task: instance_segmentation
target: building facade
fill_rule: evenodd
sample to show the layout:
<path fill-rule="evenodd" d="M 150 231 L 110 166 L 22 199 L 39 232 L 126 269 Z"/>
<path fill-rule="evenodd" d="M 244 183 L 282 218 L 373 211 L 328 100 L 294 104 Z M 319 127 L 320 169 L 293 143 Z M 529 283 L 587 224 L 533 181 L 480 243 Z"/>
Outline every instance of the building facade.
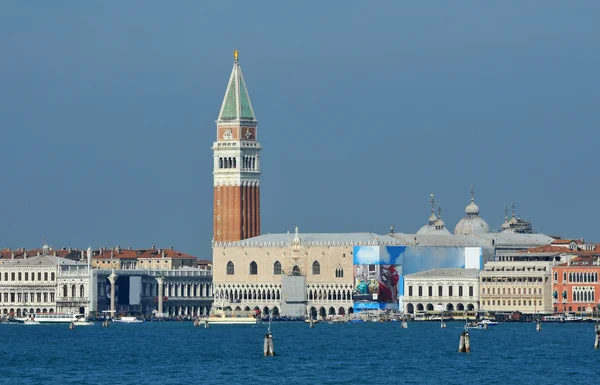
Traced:
<path fill-rule="evenodd" d="M 353 245 L 370 235 L 360 234 L 299 234 L 297 229 L 295 234 L 273 234 L 256 237 L 250 240 L 227 243 L 215 243 L 213 248 L 214 296 L 215 303 L 223 303 L 235 310 L 259 310 L 264 315 L 304 316 L 308 314 L 320 317 L 331 315 L 346 314 L 354 312 L 352 296 L 353 290 Z M 294 298 L 296 302 L 303 302 L 302 306 L 296 307 L 298 314 L 281 314 L 283 304 L 292 296 L 282 288 L 282 280 L 283 276 L 294 277 L 306 277 L 305 290 L 301 299 Z"/>
<path fill-rule="evenodd" d="M 600 269 L 600 261 L 598 256 L 578 256 L 556 266 L 552 269 L 552 297 L 553 309 L 555 313 L 566 313 L 570 312 L 585 313 L 589 316 L 598 311 L 600 287 L 599 277 Z"/>
<path fill-rule="evenodd" d="M 257 139 L 257 123 L 238 59 L 237 51 L 234 51 L 234 63 L 217 122 L 217 140 L 212 146 L 214 164 L 213 169 L 214 183 L 213 240 L 219 242 L 236 241 L 260 235 L 260 158 L 259 154 L 261 147 Z"/>
<path fill-rule="evenodd" d="M 438 268 L 413 274 L 409 274 L 404 277 L 404 312 L 412 314 L 423 312 L 453 312 L 479 311 L 479 269 L 445 268 Z"/>
<path fill-rule="evenodd" d="M 62 302 L 58 300 L 59 294 L 57 290 L 60 284 L 67 283 L 61 275 L 62 268 L 79 268 L 87 271 L 87 265 L 52 255 L 49 247 L 45 245 L 40 256 L 6 260 L 0 265 L 0 313 L 4 316 L 24 317 L 29 314 L 46 313 L 54 313 L 63 311 Z M 68 291 L 68 296 L 83 298 L 87 297 L 87 286 L 83 280 L 70 282 L 69 290 L 75 285 L 75 291 Z M 78 307 L 76 314 L 80 312 Z M 83 303 L 79 300 L 78 304 Z M 84 305 L 84 313 L 86 309 Z"/>
<path fill-rule="evenodd" d="M 519 312 L 527 314 L 552 313 L 551 288 L 552 290 L 551 272 L 554 262 L 540 261 L 496 261 L 486 263 L 480 274 L 480 290 L 481 310 L 492 312 Z"/>

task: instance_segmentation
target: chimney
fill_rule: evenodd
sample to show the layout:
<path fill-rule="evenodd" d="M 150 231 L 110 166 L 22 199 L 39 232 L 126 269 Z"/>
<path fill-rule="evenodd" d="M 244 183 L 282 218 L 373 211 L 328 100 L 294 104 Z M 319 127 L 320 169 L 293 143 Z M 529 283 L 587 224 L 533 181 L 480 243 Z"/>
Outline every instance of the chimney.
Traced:
<path fill-rule="evenodd" d="M 171 245 L 169 249 L 172 251 L 174 250 L 174 247 L 172 246 Z"/>
<path fill-rule="evenodd" d="M 132 250 L 132 247 L 130 246 L 127 248 L 130 250 Z"/>
<path fill-rule="evenodd" d="M 11 259 L 14 259 L 15 253 L 13 252 L 11 252 Z"/>
<path fill-rule="evenodd" d="M 120 251 L 120 247 L 118 244 L 115 249 L 117 254 L 119 254 L 121 250 Z"/>
<path fill-rule="evenodd" d="M 115 251 L 111 250 L 111 260 L 114 256 L 114 252 Z"/>
<path fill-rule="evenodd" d="M 53 253 L 54 258 L 55 257 L 57 256 L 57 252 L 55 250 Z"/>
<path fill-rule="evenodd" d="M 152 245 L 151 249 L 154 250 L 156 248 L 155 245 Z"/>
<path fill-rule="evenodd" d="M 40 256 L 40 252 L 38 251 L 36 255 L 36 256 Z M 26 257 L 26 251 L 25 253 L 25 259 Z"/>
<path fill-rule="evenodd" d="M 24 259 L 28 258 L 27 257 L 27 253 L 25 250 L 24 255 Z"/>
<path fill-rule="evenodd" d="M 165 252 L 163 249 L 162 252 L 161 257 L 164 258 L 165 258 Z"/>

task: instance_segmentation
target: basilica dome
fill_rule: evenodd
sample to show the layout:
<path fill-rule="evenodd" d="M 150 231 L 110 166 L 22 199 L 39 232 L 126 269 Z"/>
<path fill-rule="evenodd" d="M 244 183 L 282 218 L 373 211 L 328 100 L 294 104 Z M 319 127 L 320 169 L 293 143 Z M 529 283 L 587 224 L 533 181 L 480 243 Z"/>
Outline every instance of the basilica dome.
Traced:
<path fill-rule="evenodd" d="M 479 216 L 479 207 L 475 204 L 474 199 L 474 192 L 472 189 L 471 194 L 471 202 L 465 209 L 466 216 L 459 221 L 454 230 L 454 235 L 460 235 L 481 234 L 490 232 L 490 228 L 486 221 Z"/>
<path fill-rule="evenodd" d="M 431 208 L 431 213 L 428 224 L 424 225 L 417 231 L 416 235 L 452 235 L 446 228 L 441 216 L 442 209 L 438 205 L 438 217 L 436 217 L 435 212 L 435 206 L 436 202 L 434 198 L 432 193 L 430 201 L 432 207 Z"/>

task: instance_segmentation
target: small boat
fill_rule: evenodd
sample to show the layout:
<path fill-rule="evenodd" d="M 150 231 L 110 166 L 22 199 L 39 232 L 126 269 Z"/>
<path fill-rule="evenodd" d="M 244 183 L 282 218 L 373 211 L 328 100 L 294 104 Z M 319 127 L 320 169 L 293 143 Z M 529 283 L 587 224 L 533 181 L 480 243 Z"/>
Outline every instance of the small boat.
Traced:
<path fill-rule="evenodd" d="M 485 330 L 486 328 L 484 324 L 478 323 L 472 323 L 467 326 L 467 329 L 478 329 Z"/>
<path fill-rule="evenodd" d="M 305 323 L 309 323 L 312 321 L 308 318 L 304 320 Z M 313 319 L 313 324 L 315 324 L 319 322 L 319 320 L 317 319 Z"/>
<path fill-rule="evenodd" d="M 41 323 L 31 318 L 26 320 L 22 323 L 25 325 L 38 325 Z"/>
<path fill-rule="evenodd" d="M 113 322 L 118 323 L 143 323 L 144 321 L 132 316 L 123 316 L 121 317 L 113 320 Z"/>
<path fill-rule="evenodd" d="M 490 319 L 485 319 L 477 323 L 483 326 L 487 325 L 488 326 L 497 326 L 498 324 L 498 322 L 489 320 Z"/>
<path fill-rule="evenodd" d="M 71 323 L 75 326 L 89 326 L 94 325 L 94 323 L 86 319 L 85 315 L 76 315 L 76 320 Z"/>
<path fill-rule="evenodd" d="M 565 318 L 561 315 L 553 315 L 551 316 L 546 316 L 542 317 L 542 322 L 565 322 Z"/>
<path fill-rule="evenodd" d="M 568 315 L 564 318 L 564 322 L 583 322 L 583 317 L 579 317 L 572 315 Z"/>

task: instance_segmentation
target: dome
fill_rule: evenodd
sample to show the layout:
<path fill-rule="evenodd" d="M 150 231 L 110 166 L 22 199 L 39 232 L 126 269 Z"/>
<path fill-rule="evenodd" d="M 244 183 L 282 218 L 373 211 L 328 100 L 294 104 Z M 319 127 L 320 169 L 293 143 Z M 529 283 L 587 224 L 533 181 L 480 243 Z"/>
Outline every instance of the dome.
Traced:
<path fill-rule="evenodd" d="M 432 224 L 428 224 L 423 226 L 415 233 L 418 235 L 428 235 L 433 233 L 434 231 L 435 233 L 435 226 Z"/>
<path fill-rule="evenodd" d="M 445 227 L 444 221 L 442 219 L 442 208 L 438 205 L 438 217 L 436 218 L 433 207 L 432 208 L 432 212 L 429 224 L 422 227 L 417 233 L 419 235 L 452 235 Z"/>
<path fill-rule="evenodd" d="M 430 194 L 431 214 L 429 218 L 428 224 L 427 224 L 423 226 L 418 230 L 416 234 L 420 235 L 429 234 L 433 234 L 431 233 L 435 231 L 435 224 L 437 220 L 437 218 L 435 214 L 435 206 L 436 202 L 433 194 Z"/>
<path fill-rule="evenodd" d="M 470 204 L 465 208 L 465 213 L 468 214 L 479 214 L 480 211 L 478 206 L 475 204 L 473 200 L 472 200 Z"/>
<path fill-rule="evenodd" d="M 507 218 L 505 218 L 505 220 L 501 227 L 504 230 L 506 230 L 510 228 L 510 225 Z"/>
<path fill-rule="evenodd" d="M 454 235 L 460 235 L 481 234 L 490 232 L 490 228 L 486 221 L 479 216 L 479 207 L 475 204 L 474 199 L 474 191 L 475 190 L 471 189 L 471 201 L 465 209 L 466 216 L 458 222 L 454 230 Z"/>
<path fill-rule="evenodd" d="M 460 235 L 481 234 L 490 232 L 489 226 L 485 220 L 478 216 L 467 216 L 459 221 L 455 228 L 454 233 L 456 235 Z"/>

